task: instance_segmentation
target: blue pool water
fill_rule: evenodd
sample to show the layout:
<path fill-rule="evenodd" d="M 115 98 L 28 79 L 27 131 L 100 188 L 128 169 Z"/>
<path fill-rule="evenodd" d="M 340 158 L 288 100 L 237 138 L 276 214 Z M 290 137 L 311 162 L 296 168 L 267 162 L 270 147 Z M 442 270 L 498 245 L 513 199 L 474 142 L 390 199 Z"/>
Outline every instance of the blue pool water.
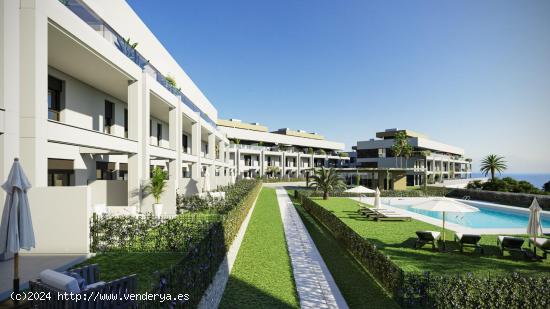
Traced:
<path fill-rule="evenodd" d="M 506 209 L 498 210 L 491 208 L 487 208 L 474 203 L 467 203 L 473 206 L 479 208 L 480 212 L 468 213 L 446 213 L 446 222 L 452 222 L 464 226 L 474 228 L 526 228 L 528 223 L 528 213 L 524 214 L 507 211 Z M 438 219 L 442 219 L 442 213 L 417 209 L 413 208 L 413 205 L 397 205 L 391 204 L 391 206 L 403 209 Z M 550 228 L 550 218 L 545 217 L 541 217 L 541 223 L 544 228 Z"/>

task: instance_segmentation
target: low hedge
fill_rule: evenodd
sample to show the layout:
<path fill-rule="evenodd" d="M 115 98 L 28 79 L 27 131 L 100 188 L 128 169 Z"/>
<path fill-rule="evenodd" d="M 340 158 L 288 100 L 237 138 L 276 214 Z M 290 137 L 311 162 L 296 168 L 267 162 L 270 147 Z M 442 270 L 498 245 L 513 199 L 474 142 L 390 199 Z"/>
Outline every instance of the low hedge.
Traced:
<path fill-rule="evenodd" d="M 262 178 L 262 182 L 265 183 L 271 183 L 288 182 L 306 182 L 306 178 Z"/>
<path fill-rule="evenodd" d="M 427 187 L 427 188 L 416 190 L 386 190 L 380 191 L 382 197 L 417 197 L 440 196 L 445 196 L 449 194 L 453 189 L 446 188 L 440 187 Z M 373 198 L 374 194 L 364 194 L 350 193 L 342 191 L 335 191 L 337 192 L 332 192 L 328 195 L 335 197 L 350 197 L 369 196 Z M 315 197 L 322 197 L 322 192 L 311 189 L 312 190 L 302 190 L 301 193 L 306 196 Z"/>
<path fill-rule="evenodd" d="M 92 239 L 92 251 L 97 252 L 116 251 L 141 252 L 150 250 L 155 251 L 163 250 L 185 252 L 185 256 L 177 263 L 168 269 L 160 270 L 156 275 L 157 279 L 151 285 L 148 293 L 170 293 L 173 297 L 179 293 L 189 293 L 189 300 L 178 304 L 169 304 L 178 307 L 184 306 L 196 307 L 214 277 L 241 225 L 256 199 L 261 189 L 262 181 L 250 180 L 242 180 L 247 183 L 236 184 L 237 188 L 230 194 L 226 193 L 226 199 L 234 206 L 224 214 L 184 213 L 172 218 L 163 218 L 145 217 L 139 218 L 123 216 L 119 217 L 96 217 L 91 229 Z M 140 308 L 165 308 L 164 304 L 152 301 L 145 301 L 138 304 Z M 189 224 L 190 228 L 185 230 L 185 224 Z"/>
<path fill-rule="evenodd" d="M 453 308 L 457 309 L 478 308 L 550 308 L 550 274 L 532 276 L 514 273 L 503 275 L 476 275 L 469 273 L 458 275 L 433 275 L 429 272 L 421 273 L 415 273 L 405 272 L 371 242 L 358 234 L 332 213 L 308 197 L 303 195 L 303 191 L 295 190 L 295 196 L 301 203 L 305 210 L 330 230 L 334 237 L 340 241 L 348 250 L 404 308 Z"/>

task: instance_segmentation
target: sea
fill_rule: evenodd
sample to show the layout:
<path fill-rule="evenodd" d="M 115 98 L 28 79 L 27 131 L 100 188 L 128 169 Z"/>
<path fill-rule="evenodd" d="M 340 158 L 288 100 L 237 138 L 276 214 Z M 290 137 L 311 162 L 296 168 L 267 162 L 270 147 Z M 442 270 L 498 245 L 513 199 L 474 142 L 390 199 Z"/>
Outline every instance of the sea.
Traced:
<path fill-rule="evenodd" d="M 550 180 L 550 173 L 506 173 L 498 174 L 497 172 L 496 176 L 500 178 L 509 177 L 513 178 L 517 180 L 521 180 L 528 181 L 536 187 L 542 189 L 543 185 Z M 480 173 L 472 173 L 472 177 L 476 178 L 479 177 L 486 177 Z"/>

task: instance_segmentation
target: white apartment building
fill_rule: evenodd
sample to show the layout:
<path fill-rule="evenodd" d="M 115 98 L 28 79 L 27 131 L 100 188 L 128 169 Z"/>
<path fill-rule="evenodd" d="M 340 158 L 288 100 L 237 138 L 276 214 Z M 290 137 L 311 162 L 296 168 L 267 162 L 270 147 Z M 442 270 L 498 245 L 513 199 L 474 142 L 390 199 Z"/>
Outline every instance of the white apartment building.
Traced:
<path fill-rule="evenodd" d="M 372 139 L 365 141 L 358 141 L 354 148 L 355 152 L 350 153 L 351 161 L 350 167 L 378 169 L 397 168 L 406 170 L 407 180 L 407 185 L 411 186 L 423 184 L 427 176 L 428 183 L 434 183 L 454 179 L 464 179 L 471 178 L 472 168 L 471 159 L 465 157 L 465 153 L 463 149 L 429 139 L 426 135 L 409 130 L 387 129 L 384 131 L 376 133 L 377 139 Z M 392 153 L 391 148 L 394 144 L 397 132 L 405 132 L 409 143 L 413 148 L 413 152 L 411 158 L 395 157 Z"/>
<path fill-rule="evenodd" d="M 345 144 L 326 140 L 322 135 L 315 133 L 309 133 L 302 130 L 293 130 L 286 128 L 270 132 L 268 128 L 257 123 L 245 123 L 237 119 L 223 120 L 219 119 L 218 128 L 225 133 L 231 143 L 229 147 L 229 164 L 236 167 L 237 178 L 271 177 L 286 178 L 303 178 L 314 167 L 337 167 L 346 166 L 349 159 L 344 151 Z"/>
<path fill-rule="evenodd" d="M 29 193 L 38 246 L 34 252 L 63 253 L 87 252 L 88 218 L 93 205 L 104 204 L 108 206 L 133 207 L 145 211 L 150 211 L 153 198 L 144 194 L 143 187 L 148 182 L 152 166 L 159 166 L 169 172 L 168 189 L 162 200 L 165 213 L 174 213 L 176 192 L 191 194 L 203 191 L 206 181 L 211 189 L 234 181 L 235 171 L 228 154 L 229 139 L 217 127 L 217 110 L 124 0 L 8 0 L 0 3 L 0 179 L 6 178 L 14 158 L 18 157 L 33 187 Z"/>

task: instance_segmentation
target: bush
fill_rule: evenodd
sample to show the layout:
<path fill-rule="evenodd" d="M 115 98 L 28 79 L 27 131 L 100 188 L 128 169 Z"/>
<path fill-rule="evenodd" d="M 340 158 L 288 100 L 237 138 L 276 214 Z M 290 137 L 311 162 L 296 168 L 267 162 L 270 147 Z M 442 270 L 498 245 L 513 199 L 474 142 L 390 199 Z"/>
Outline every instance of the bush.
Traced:
<path fill-rule="evenodd" d="M 304 209 L 318 221 L 330 230 L 334 237 L 352 254 L 403 307 L 411 308 L 454 308 L 458 309 L 477 308 L 549 308 L 550 304 L 550 277 L 547 273 L 539 276 L 531 276 L 514 273 L 503 275 L 474 275 L 470 273 L 455 275 L 432 275 L 428 272 L 423 273 L 413 272 L 405 272 L 385 255 L 372 243 L 358 234 L 333 214 L 308 197 L 304 195 L 304 191 L 296 190 L 295 197 L 300 200 Z"/>
<path fill-rule="evenodd" d="M 479 189 L 488 191 L 509 192 L 517 193 L 538 194 L 545 194 L 546 192 L 536 187 L 529 182 L 521 180 L 519 181 L 510 177 L 506 177 L 501 179 L 497 178 L 493 180 L 482 183 L 481 181 L 475 181 L 468 184 L 467 189 Z"/>
<path fill-rule="evenodd" d="M 177 194 L 176 201 L 176 207 L 178 212 L 212 212 L 221 214 L 225 214 L 238 205 L 239 202 L 257 185 L 258 181 L 256 180 L 238 180 L 235 184 L 223 187 L 218 190 L 225 193 L 225 199 L 215 198 L 208 194 L 204 197 L 199 197 L 198 195 L 188 196 Z"/>
<path fill-rule="evenodd" d="M 550 181 L 549 181 L 547 182 L 543 185 L 543 187 L 544 191 L 548 193 L 550 193 Z"/>
<path fill-rule="evenodd" d="M 415 197 L 438 196 L 445 196 L 450 193 L 454 189 L 450 189 L 441 187 L 429 187 L 419 190 L 387 190 L 381 191 L 381 197 Z M 369 196 L 373 198 L 374 194 L 361 194 L 344 192 L 345 188 L 341 190 L 338 190 L 331 193 L 330 196 L 335 197 L 350 197 Z M 300 190 L 300 193 L 305 196 L 316 197 L 322 197 L 322 192 L 317 191 L 313 190 Z"/>

